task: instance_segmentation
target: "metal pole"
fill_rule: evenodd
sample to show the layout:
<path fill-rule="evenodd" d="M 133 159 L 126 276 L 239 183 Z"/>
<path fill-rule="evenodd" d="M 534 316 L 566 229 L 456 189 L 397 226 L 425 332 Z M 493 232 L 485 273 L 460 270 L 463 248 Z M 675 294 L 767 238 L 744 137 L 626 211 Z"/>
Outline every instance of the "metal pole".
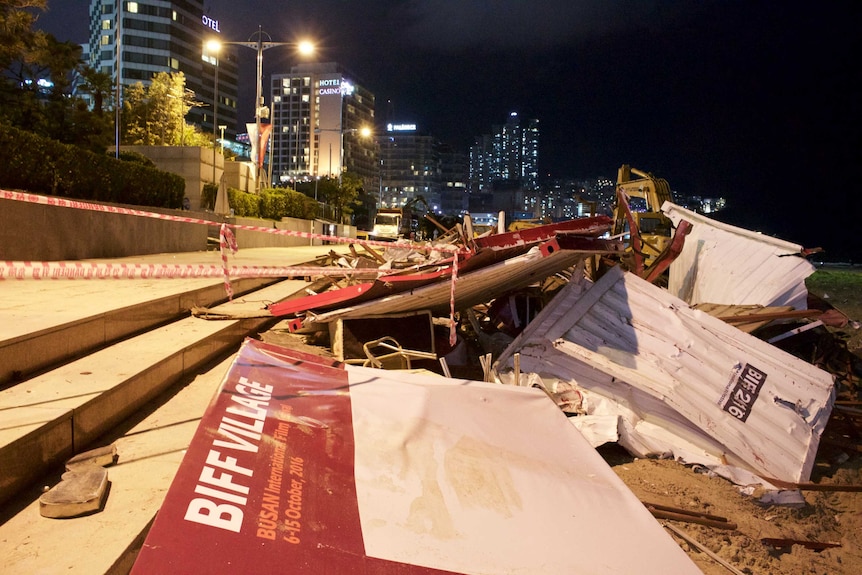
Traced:
<path fill-rule="evenodd" d="M 261 174 L 263 170 L 263 162 L 265 159 L 265 152 L 262 148 L 261 127 L 261 118 L 260 116 L 262 104 L 262 58 L 263 52 L 262 27 L 259 25 L 257 48 L 257 82 L 255 108 L 257 146 L 256 148 L 260 158 L 254 158 L 257 166 L 258 190 L 263 189 L 263 184 Z"/>
<path fill-rule="evenodd" d="M 115 157 L 119 160 L 120 136 L 121 102 L 121 48 L 122 26 L 122 0 L 116 0 L 116 12 L 115 61 L 116 76 L 115 111 Z"/>
<path fill-rule="evenodd" d="M 219 60 L 217 55 L 214 64 L 214 97 L 213 104 L 214 108 L 213 119 L 213 165 L 212 172 L 214 185 L 216 182 L 216 150 L 218 142 L 218 108 L 219 104 L 218 91 L 218 78 Z"/>

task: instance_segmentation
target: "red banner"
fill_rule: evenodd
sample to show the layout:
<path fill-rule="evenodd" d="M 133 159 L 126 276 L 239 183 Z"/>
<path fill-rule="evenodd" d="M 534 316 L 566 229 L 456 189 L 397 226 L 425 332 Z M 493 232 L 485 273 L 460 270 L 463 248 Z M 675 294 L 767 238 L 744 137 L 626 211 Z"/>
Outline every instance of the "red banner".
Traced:
<path fill-rule="evenodd" d="M 696 567 L 543 391 L 529 388 L 449 379 L 436 376 L 349 366 L 247 339 L 206 412 L 134 565 L 133 574 L 176 573 L 241 573 L 434 575 L 453 574 L 490 575 L 628 573 L 651 575 L 699 573 Z"/>
<path fill-rule="evenodd" d="M 335 364 L 314 356 L 293 352 L 248 339 L 207 410 L 131 573 L 261 573 L 322 574 L 367 573 L 440 574 L 444 572 L 365 557 L 353 471 L 354 449 L 348 374 Z"/>

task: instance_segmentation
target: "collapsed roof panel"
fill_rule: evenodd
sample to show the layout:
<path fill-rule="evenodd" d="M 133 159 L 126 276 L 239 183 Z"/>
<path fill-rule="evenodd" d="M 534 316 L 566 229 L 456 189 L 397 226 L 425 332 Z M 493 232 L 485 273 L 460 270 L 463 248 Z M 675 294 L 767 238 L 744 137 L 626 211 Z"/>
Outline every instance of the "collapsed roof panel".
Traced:
<path fill-rule="evenodd" d="M 568 424 L 563 414 L 538 390 L 343 365 L 247 339 L 205 413 L 133 568 L 133 573 L 198 572 L 225 573 L 267 572 L 292 573 L 508 574 L 695 573 L 701 572 L 594 449 Z"/>
<path fill-rule="evenodd" d="M 807 290 L 803 281 L 815 271 L 814 265 L 798 255 L 804 250 L 800 245 L 716 221 L 666 201 L 661 209 L 676 227 L 683 220 L 693 224 L 681 253 L 670 266 L 668 291 L 692 305 L 704 303 L 742 305 L 756 304 L 766 306 L 790 305 L 797 309 L 806 309 Z"/>
<path fill-rule="evenodd" d="M 597 253 L 616 253 L 619 249 L 618 243 L 590 238 L 561 238 L 557 241 L 551 241 L 534 247 L 528 252 L 482 268 L 458 275 L 455 285 L 454 296 L 455 309 L 459 310 L 489 301 L 512 290 L 519 289 L 571 267 L 588 256 Z M 449 312 L 452 295 L 451 281 L 445 280 L 425 285 L 412 290 L 387 296 L 314 315 L 308 323 L 323 323 L 342 318 L 354 318 L 370 315 L 392 314 L 426 310 L 436 314 L 445 314 Z M 566 248 L 571 244 L 572 249 Z"/>
<path fill-rule="evenodd" d="M 521 371 L 561 377 L 606 397 L 621 399 L 646 420 L 660 417 L 671 433 L 675 432 L 707 450 L 719 444 L 724 452 L 712 454 L 718 458 L 736 460 L 761 475 L 789 482 L 808 481 L 819 441 L 834 402 L 832 375 L 702 312 L 690 308 L 684 301 L 616 266 L 593 285 L 574 281 L 562 289 L 499 358 L 497 370 L 512 367 L 514 354 L 518 352 Z M 674 414 L 662 415 L 648 405 L 638 405 L 638 394 L 644 394 L 672 409 Z M 709 439 L 697 441 L 696 435 Z"/>

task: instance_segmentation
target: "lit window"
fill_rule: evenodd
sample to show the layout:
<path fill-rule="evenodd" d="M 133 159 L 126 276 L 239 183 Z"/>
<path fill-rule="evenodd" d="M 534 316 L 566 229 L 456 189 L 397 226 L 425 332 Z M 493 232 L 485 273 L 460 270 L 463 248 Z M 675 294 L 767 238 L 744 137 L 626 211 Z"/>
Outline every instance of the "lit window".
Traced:
<path fill-rule="evenodd" d="M 102 26 L 100 27 L 104 30 L 110 30 L 111 28 L 111 20 L 107 19 L 106 19 L 102 21 Z"/>
<path fill-rule="evenodd" d="M 127 11 L 131 13 L 138 13 L 138 3 L 136 2 L 128 2 L 127 5 Z"/>
<path fill-rule="evenodd" d="M 102 35 L 104 36 L 101 36 L 101 45 L 107 45 L 111 43 L 111 37 L 106 35 Z"/>
<path fill-rule="evenodd" d="M 172 69 L 177 69 L 179 68 L 179 64 L 178 59 L 174 58 L 170 58 L 169 64 Z"/>

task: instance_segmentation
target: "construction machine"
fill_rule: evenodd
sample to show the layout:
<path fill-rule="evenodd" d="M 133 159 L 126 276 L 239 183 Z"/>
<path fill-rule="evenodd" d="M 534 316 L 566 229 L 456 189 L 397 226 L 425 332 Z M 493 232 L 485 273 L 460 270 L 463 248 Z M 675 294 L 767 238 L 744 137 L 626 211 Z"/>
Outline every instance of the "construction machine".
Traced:
<path fill-rule="evenodd" d="M 624 164 L 618 171 L 616 194 L 612 233 L 613 236 L 627 236 L 627 251 L 632 255 L 633 263 L 629 266 L 638 273 L 651 266 L 659 255 L 663 253 L 671 242 L 672 232 L 672 223 L 661 211 L 662 204 L 666 201 L 671 201 L 671 190 L 667 181 Z M 632 179 L 633 174 L 637 179 Z"/>

